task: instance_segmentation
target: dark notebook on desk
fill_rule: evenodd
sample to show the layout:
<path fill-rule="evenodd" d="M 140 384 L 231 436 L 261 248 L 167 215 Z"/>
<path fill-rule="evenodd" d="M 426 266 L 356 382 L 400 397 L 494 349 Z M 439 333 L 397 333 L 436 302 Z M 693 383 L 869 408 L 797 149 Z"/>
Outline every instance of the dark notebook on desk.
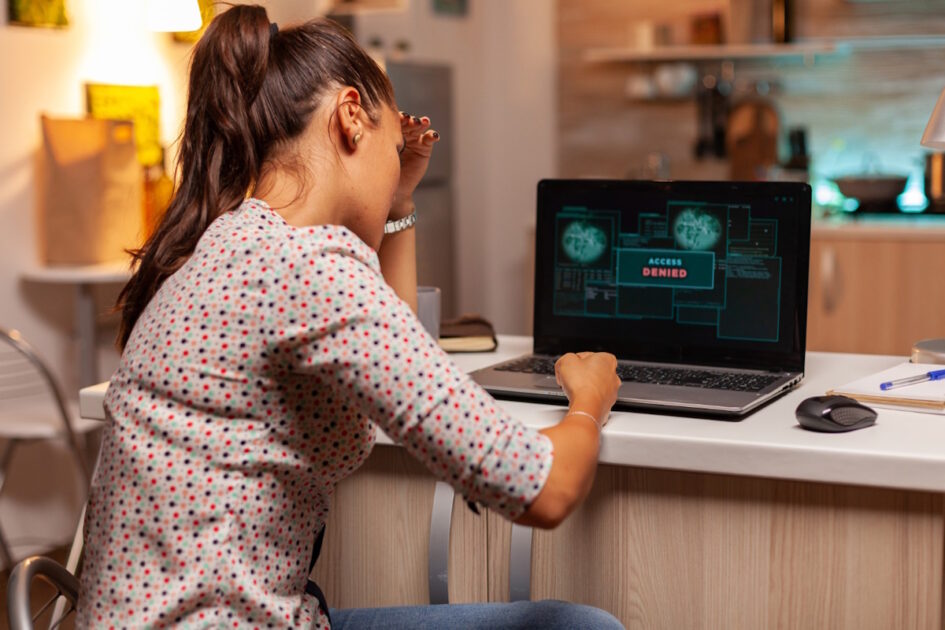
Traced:
<path fill-rule="evenodd" d="M 622 380 L 617 406 L 738 417 L 800 383 L 804 373 L 810 237 L 811 191 L 807 184 L 783 182 L 744 182 L 545 180 L 538 183 L 533 354 L 474 372 L 472 377 L 495 396 L 566 402 L 554 378 L 553 363 L 565 352 L 588 350 L 612 352 L 619 358 L 618 373 Z"/>

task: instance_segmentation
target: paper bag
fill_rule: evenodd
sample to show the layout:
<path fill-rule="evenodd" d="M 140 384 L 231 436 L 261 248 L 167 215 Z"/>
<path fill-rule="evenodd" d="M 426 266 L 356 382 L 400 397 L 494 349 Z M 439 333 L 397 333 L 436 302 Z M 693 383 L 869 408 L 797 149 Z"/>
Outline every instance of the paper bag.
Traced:
<path fill-rule="evenodd" d="M 143 169 L 137 161 L 132 122 L 128 121 L 87 119 L 55 119 L 42 116 L 43 166 L 39 204 L 39 230 L 41 259 L 47 264 L 86 265 L 129 260 L 126 249 L 140 246 L 143 234 Z"/>

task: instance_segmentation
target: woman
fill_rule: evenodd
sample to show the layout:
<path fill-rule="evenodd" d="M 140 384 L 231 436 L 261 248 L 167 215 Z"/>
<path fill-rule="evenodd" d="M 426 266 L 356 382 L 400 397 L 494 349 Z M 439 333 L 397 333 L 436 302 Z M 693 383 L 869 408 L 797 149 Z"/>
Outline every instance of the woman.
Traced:
<path fill-rule="evenodd" d="M 363 462 L 373 447 L 375 423 L 458 492 L 521 524 L 553 528 L 584 498 L 593 481 L 600 429 L 617 394 L 614 357 L 587 353 L 562 357 L 556 371 L 572 405 L 559 425 L 537 433 L 510 419 L 438 347 L 412 313 L 416 297 L 412 193 L 424 173 L 438 135 L 427 120 L 397 112 L 389 79 L 343 30 L 329 21 L 314 21 L 283 31 L 270 24 L 263 7 L 237 5 L 216 18 L 195 48 L 179 163 L 180 187 L 155 234 L 136 256 L 138 269 L 120 296 L 122 359 L 104 400 L 109 422 L 88 507 L 86 552 L 78 621 L 80 626 L 330 627 L 327 605 L 317 590 L 305 592 L 314 536 L 322 529 L 334 486 Z M 461 623 L 489 627 L 557 623 L 572 627 L 610 627 L 617 622 L 600 610 L 541 601 L 535 604 L 426 607 L 368 611 L 331 611 L 335 627 L 445 627 Z"/>

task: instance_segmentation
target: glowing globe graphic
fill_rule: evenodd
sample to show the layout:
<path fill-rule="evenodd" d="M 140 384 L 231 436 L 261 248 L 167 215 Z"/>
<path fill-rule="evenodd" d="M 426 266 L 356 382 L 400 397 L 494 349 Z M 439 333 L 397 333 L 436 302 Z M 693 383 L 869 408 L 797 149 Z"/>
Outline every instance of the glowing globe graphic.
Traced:
<path fill-rule="evenodd" d="M 565 253 L 572 261 L 584 264 L 592 263 L 600 258 L 607 248 L 607 236 L 601 228 L 595 225 L 581 221 L 574 221 L 567 226 L 562 235 L 562 246 Z"/>
<path fill-rule="evenodd" d="M 722 227 L 718 219 L 713 215 L 702 210 L 690 208 L 682 211 L 677 217 L 673 226 L 673 232 L 677 243 L 682 249 L 693 250 L 708 250 L 713 248 L 720 239 L 722 232 Z"/>

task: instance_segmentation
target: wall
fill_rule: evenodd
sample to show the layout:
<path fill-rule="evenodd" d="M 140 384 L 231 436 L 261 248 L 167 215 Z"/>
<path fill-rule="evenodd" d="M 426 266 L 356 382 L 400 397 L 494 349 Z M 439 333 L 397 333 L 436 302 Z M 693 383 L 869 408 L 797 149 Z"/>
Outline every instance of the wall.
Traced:
<path fill-rule="evenodd" d="M 20 329 L 58 373 L 66 390 L 75 391 L 74 351 L 68 337 L 71 329 L 73 297 L 67 287 L 26 286 L 18 277 L 24 269 L 39 264 L 34 209 L 36 196 L 34 170 L 37 152 L 41 144 L 39 114 L 72 117 L 84 113 L 83 82 L 158 83 L 162 99 L 162 134 L 169 139 L 175 135 L 179 95 L 179 77 L 186 65 L 186 47 L 178 48 L 161 41 L 161 36 L 144 31 L 143 18 L 119 0 L 99 0 L 70 3 L 71 26 L 58 30 L 3 25 L 0 31 L 0 81 L 5 96 L 0 102 L 3 140 L 0 144 L 0 295 L 0 326 Z M 104 369 L 115 359 L 106 350 Z"/>
<path fill-rule="evenodd" d="M 67 396 L 77 397 L 76 352 L 72 337 L 74 296 L 69 286 L 41 285 L 20 281 L 21 272 L 39 264 L 34 219 L 35 191 L 34 167 L 41 142 L 39 114 L 72 117 L 84 114 L 83 84 L 88 81 L 135 84 L 158 84 L 161 95 L 162 139 L 170 145 L 178 135 L 183 116 L 190 45 L 174 43 L 169 35 L 147 32 L 142 15 L 144 2 L 121 0 L 70 0 L 70 27 L 58 30 L 8 25 L 6 10 L 0 12 L 0 131 L 0 327 L 19 329 L 47 361 L 60 380 Z M 65 451 L 53 446 L 36 445 L 18 450 L 0 504 L 0 521 L 16 552 L 25 553 L 42 541 L 70 539 L 81 504 L 81 490 Z M 118 356 L 111 344 L 115 335 L 115 316 L 107 314 L 120 287 L 114 286 L 98 290 L 96 303 L 100 313 L 99 368 L 103 379 L 117 367 Z M 308 17 L 313 4 L 306 0 L 275 0 L 268 3 L 272 20 L 289 22 Z"/>
<path fill-rule="evenodd" d="M 798 125 L 807 128 L 814 173 L 827 177 L 860 172 L 867 154 L 875 155 L 876 169 L 917 174 L 921 171 L 919 139 L 940 90 L 945 86 L 945 3 L 941 0 L 908 0 L 869 2 L 838 0 L 798 0 L 793 3 L 797 37 L 808 40 L 852 39 L 862 45 L 815 58 L 812 65 L 801 59 L 735 63 L 736 86 L 746 87 L 761 79 L 774 87 L 769 96 L 780 112 L 782 136 L 787 128 Z M 632 72 L 651 72 L 653 67 L 640 64 L 587 64 L 580 57 L 588 47 L 630 47 L 635 27 L 644 22 L 686 25 L 692 14 L 709 12 L 764 11 L 765 2 L 697 0 L 661 5 L 645 3 L 616 3 L 609 0 L 560 0 L 558 10 L 560 171 L 564 176 L 599 175 L 622 177 L 639 172 L 650 153 L 661 152 L 669 157 L 673 178 L 724 178 L 729 174 L 726 161 L 714 159 L 695 160 L 692 149 L 696 134 L 696 108 L 693 99 L 634 101 L 625 96 L 625 83 Z M 937 36 L 933 45 L 923 45 L 921 36 Z"/>
<path fill-rule="evenodd" d="M 532 252 L 536 181 L 555 175 L 557 150 L 554 95 L 555 81 L 554 3 L 547 0 L 471 0 L 466 17 L 434 15 L 429 1 L 412 0 L 406 13 L 358 16 L 355 30 L 363 44 L 381 36 L 389 55 L 398 39 L 411 43 L 406 59 L 450 63 L 454 70 L 454 153 L 455 211 L 454 224 L 460 312 L 479 312 L 490 318 L 501 333 L 523 333 L 531 330 Z"/>
<path fill-rule="evenodd" d="M 73 295 L 69 287 L 23 283 L 19 274 L 38 263 L 34 208 L 36 196 L 34 172 L 37 151 L 41 143 L 39 117 L 41 111 L 53 116 L 78 116 L 84 112 L 83 82 L 158 83 L 162 98 L 162 134 L 168 141 L 175 136 L 181 95 L 180 82 L 186 68 L 188 48 L 171 44 L 167 38 L 145 31 L 135 5 L 119 0 L 70 1 L 71 26 L 60 31 L 7 25 L 5 12 L 0 25 L 0 71 L 2 139 L 0 150 L 0 326 L 19 329 L 47 361 L 62 382 L 66 395 L 76 396 L 75 347 L 71 342 Z M 16 552 L 24 553 L 40 541 L 69 539 L 81 504 L 81 490 L 65 450 L 36 444 L 18 451 L 0 505 L 0 521 Z M 109 346 L 114 330 L 102 330 L 108 339 L 100 350 L 102 375 L 109 373 L 117 361 L 117 355 Z M 114 302 L 114 287 L 98 294 L 98 305 L 103 312 Z"/>

